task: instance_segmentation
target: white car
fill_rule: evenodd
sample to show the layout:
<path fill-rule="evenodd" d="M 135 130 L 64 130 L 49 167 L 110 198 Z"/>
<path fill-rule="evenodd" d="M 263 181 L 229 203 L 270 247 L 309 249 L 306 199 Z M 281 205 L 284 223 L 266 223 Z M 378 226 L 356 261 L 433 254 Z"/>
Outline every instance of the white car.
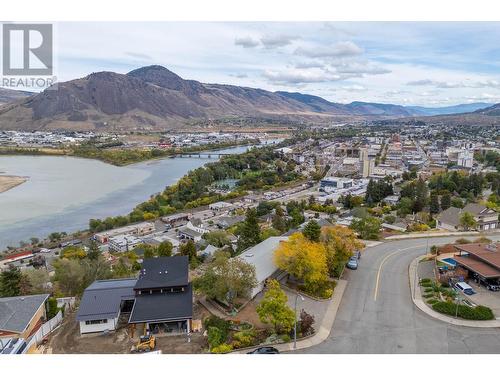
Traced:
<path fill-rule="evenodd" d="M 43 248 L 41 248 L 40 251 L 42 253 L 50 253 L 51 251 L 51 249 Z"/>

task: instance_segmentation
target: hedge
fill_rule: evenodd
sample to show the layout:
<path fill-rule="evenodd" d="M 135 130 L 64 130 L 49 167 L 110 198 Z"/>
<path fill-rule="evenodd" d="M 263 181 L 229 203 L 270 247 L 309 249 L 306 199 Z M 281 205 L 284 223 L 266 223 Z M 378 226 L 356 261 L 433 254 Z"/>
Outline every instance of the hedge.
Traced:
<path fill-rule="evenodd" d="M 457 316 L 463 319 L 472 320 L 491 320 L 495 318 L 494 314 L 490 308 L 483 306 L 477 306 L 473 308 L 465 305 L 458 305 L 458 312 Z M 435 311 L 448 315 L 454 316 L 457 312 L 457 304 L 450 302 L 438 302 L 432 305 L 432 307 Z"/>

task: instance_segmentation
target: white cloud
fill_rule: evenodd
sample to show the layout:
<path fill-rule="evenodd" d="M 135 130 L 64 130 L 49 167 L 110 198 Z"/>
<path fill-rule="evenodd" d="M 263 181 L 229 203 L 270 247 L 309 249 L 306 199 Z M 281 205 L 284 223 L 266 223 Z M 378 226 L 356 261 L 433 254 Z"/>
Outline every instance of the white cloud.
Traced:
<path fill-rule="evenodd" d="M 234 44 L 240 46 L 244 48 L 253 48 L 258 46 L 259 45 L 259 41 L 254 39 L 250 37 L 239 37 L 241 38 L 237 38 L 234 40 Z"/>
<path fill-rule="evenodd" d="M 307 70 L 289 69 L 284 71 L 276 71 L 268 70 L 264 71 L 263 76 L 269 81 L 273 83 L 277 83 L 283 85 L 292 85 L 308 83 L 330 82 L 335 81 L 341 80 L 343 78 L 340 75 L 329 73 L 319 70 Z"/>
<path fill-rule="evenodd" d="M 336 58 L 349 57 L 356 56 L 362 54 L 363 50 L 353 42 L 348 41 L 344 42 L 340 42 L 334 45 L 330 46 L 303 47 L 298 47 L 295 51 L 296 55 L 304 56 L 312 58 Z"/>
<path fill-rule="evenodd" d="M 286 46 L 290 44 L 295 40 L 300 39 L 296 36 L 288 35 L 264 35 L 260 40 L 263 46 L 268 49 Z"/>

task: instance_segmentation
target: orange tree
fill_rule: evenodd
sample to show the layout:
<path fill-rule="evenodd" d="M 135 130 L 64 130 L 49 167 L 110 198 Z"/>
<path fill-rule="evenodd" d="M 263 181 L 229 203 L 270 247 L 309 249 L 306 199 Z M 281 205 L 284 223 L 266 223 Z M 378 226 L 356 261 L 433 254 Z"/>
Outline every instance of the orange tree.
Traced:
<path fill-rule="evenodd" d="M 290 236 L 288 240 L 281 243 L 274 255 L 274 260 L 277 267 L 285 271 L 296 278 L 303 281 L 305 291 L 314 295 L 329 296 L 332 292 L 329 288 L 329 283 L 326 251 L 325 246 L 321 243 L 313 242 L 309 240 L 301 233 L 295 233 Z"/>
<path fill-rule="evenodd" d="M 364 247 L 363 243 L 356 238 L 356 234 L 350 229 L 342 226 L 337 225 L 332 227 L 326 227 L 322 229 L 321 235 L 320 239 L 326 250 L 327 265 L 330 276 L 339 277 L 345 264 L 356 249 L 360 249 Z"/>

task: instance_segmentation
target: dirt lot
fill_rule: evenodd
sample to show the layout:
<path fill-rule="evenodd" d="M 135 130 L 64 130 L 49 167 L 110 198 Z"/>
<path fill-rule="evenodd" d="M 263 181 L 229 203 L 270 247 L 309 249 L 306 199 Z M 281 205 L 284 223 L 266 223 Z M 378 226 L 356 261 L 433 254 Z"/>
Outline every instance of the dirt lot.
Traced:
<path fill-rule="evenodd" d="M 141 329 L 139 326 L 134 335 L 135 339 L 131 337 L 126 325 L 124 325 L 115 332 L 111 332 L 106 335 L 101 334 L 80 336 L 79 326 L 75 319 L 76 312 L 72 312 L 66 316 L 61 326 L 50 336 L 43 352 L 57 354 L 129 354 L 131 348 L 136 342 L 139 333 Z M 162 337 L 158 337 L 156 349 L 161 351 L 166 354 L 181 354 L 202 353 L 206 345 L 206 338 L 202 336 L 202 333 L 193 333 L 191 336 L 191 341 L 189 344 L 186 335 Z M 194 318 L 199 319 L 209 314 L 206 310 L 198 304 L 194 306 Z"/>

